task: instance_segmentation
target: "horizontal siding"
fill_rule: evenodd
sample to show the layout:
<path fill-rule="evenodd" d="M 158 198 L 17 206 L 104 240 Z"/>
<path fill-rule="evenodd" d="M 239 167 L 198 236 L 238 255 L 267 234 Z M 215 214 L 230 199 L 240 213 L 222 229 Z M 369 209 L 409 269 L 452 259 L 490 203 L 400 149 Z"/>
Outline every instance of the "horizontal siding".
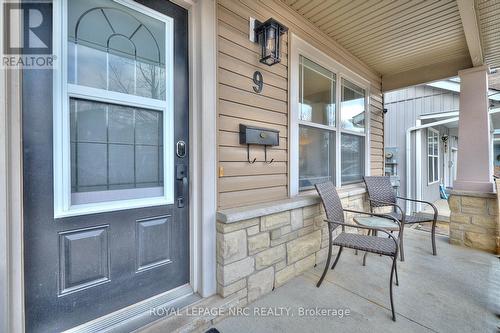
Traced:
<path fill-rule="evenodd" d="M 370 166 L 370 175 L 384 175 L 384 170 L 383 146 L 384 138 L 384 124 L 383 101 L 383 96 L 380 90 L 372 86 L 370 90 Z"/>
<path fill-rule="evenodd" d="M 218 10 L 218 90 L 219 97 L 218 114 L 218 152 L 219 174 L 218 188 L 219 194 L 219 208 L 227 208 L 247 205 L 260 202 L 286 198 L 288 194 L 288 152 L 287 148 L 288 126 L 288 98 L 287 37 L 283 38 L 282 63 L 270 67 L 259 62 L 259 46 L 248 39 L 249 16 L 256 17 L 257 15 L 234 1 L 219 1 Z M 272 164 L 264 163 L 264 147 L 250 146 L 250 158 L 258 160 L 253 164 L 247 163 L 247 147 L 239 144 L 239 124 L 249 125 L 279 130 L 280 134 L 280 145 L 268 149 L 267 160 L 275 159 Z M 253 91 L 253 73 L 258 70 L 263 74 L 264 84 L 262 92 L 258 94 Z"/>
<path fill-rule="evenodd" d="M 288 79 L 288 34 L 283 35 L 282 62 L 270 67 L 259 62 L 259 46 L 248 39 L 249 16 L 260 20 L 274 17 L 289 27 L 289 29 L 319 48 L 335 57 L 337 50 L 333 51 L 329 40 L 315 38 L 311 39 L 306 38 L 313 26 L 295 17 L 293 11 L 285 12 L 280 10 L 281 17 L 271 8 L 258 1 L 236 0 L 218 0 L 218 164 L 219 168 L 218 191 L 218 206 L 222 209 L 242 206 L 286 198 L 288 194 L 288 134 L 289 130 Z M 372 173 L 380 173 L 383 167 L 383 129 L 382 96 L 380 92 L 380 77 L 367 70 L 358 64 L 349 66 L 352 59 L 347 62 L 341 62 L 369 79 L 376 88 L 372 90 L 370 110 L 372 141 L 370 151 Z M 280 130 L 280 146 L 268 148 L 267 160 L 274 159 L 272 164 L 264 163 L 264 147 L 250 146 L 250 159 L 256 158 L 257 162 L 251 165 L 247 161 L 247 147 L 239 144 L 239 124 L 249 125 Z M 253 73 L 258 70 L 263 74 L 264 82 L 263 90 L 259 95 L 253 91 Z M 300 24 L 300 30 L 287 19 L 293 19 Z"/>

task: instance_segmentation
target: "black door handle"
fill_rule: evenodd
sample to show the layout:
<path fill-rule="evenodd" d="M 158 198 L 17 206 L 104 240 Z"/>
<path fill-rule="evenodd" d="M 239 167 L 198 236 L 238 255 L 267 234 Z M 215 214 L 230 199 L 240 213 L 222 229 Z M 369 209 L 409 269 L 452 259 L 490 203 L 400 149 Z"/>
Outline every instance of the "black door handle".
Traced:
<path fill-rule="evenodd" d="M 177 192 L 178 196 L 177 199 L 177 207 L 182 209 L 185 205 L 185 189 L 188 184 L 188 180 L 187 176 L 186 167 L 184 164 L 178 164 L 176 167 L 176 178 L 179 182 L 178 190 Z"/>

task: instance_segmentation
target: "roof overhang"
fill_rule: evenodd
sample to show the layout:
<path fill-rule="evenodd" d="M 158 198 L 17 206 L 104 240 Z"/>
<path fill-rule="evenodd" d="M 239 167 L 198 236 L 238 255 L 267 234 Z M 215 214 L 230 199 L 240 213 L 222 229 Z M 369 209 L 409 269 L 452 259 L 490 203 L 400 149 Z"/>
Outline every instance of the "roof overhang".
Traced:
<path fill-rule="evenodd" d="M 329 37 L 341 45 L 355 57 L 379 74 L 382 79 L 382 91 L 388 91 L 456 76 L 459 70 L 476 66 L 487 65 L 493 68 L 500 68 L 500 3 L 496 0 L 369 0 L 362 3 L 353 1 L 349 2 L 324 0 L 280 0 L 311 22 Z"/>

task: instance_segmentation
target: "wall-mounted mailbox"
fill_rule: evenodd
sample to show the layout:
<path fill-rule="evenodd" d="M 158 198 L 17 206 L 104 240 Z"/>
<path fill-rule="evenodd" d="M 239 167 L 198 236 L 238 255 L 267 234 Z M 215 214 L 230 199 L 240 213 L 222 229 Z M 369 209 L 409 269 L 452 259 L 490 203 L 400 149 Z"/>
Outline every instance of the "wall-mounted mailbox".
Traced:
<path fill-rule="evenodd" d="M 279 131 L 272 129 L 261 128 L 239 124 L 240 134 L 240 144 L 249 144 L 260 145 L 275 146 L 279 145 Z"/>
<path fill-rule="evenodd" d="M 279 146 L 279 132 L 278 130 L 262 128 L 240 124 L 239 127 L 240 144 L 247 144 L 247 156 L 248 162 L 252 164 L 256 162 L 256 158 L 250 161 L 250 145 L 263 145 L 265 152 L 265 163 L 271 164 L 275 159 L 271 159 L 268 163 L 267 158 L 267 146 Z"/>

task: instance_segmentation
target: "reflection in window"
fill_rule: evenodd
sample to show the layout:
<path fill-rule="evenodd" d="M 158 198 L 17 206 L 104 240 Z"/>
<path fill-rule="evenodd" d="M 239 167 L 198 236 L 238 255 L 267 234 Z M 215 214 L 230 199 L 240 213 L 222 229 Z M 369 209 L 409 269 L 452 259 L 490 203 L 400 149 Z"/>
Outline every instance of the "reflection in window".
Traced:
<path fill-rule="evenodd" d="M 163 196 L 163 116 L 161 112 L 97 102 L 93 102 L 72 98 L 70 100 L 71 176 L 72 204 L 78 204 L 103 201 Z"/>
<path fill-rule="evenodd" d="M 335 74 L 302 56 L 300 58 L 299 79 L 300 83 L 299 92 L 299 101 L 300 105 L 299 112 L 299 119 L 301 120 L 329 126 L 335 126 L 335 92 L 336 78 Z"/>
<path fill-rule="evenodd" d="M 299 126 L 299 186 L 300 190 L 312 188 L 314 184 L 329 181 L 335 182 L 335 132 L 306 126 Z"/>
<path fill-rule="evenodd" d="M 365 154 L 364 143 L 365 137 L 351 134 L 342 133 L 341 138 L 341 180 L 343 184 L 358 182 L 363 180 L 365 160 L 364 159 Z"/>
<path fill-rule="evenodd" d="M 349 80 L 342 79 L 342 88 L 341 111 L 341 125 L 343 129 L 359 132 L 365 132 L 365 90 L 348 81 Z"/>
<path fill-rule="evenodd" d="M 69 1 L 68 12 L 68 79 L 69 83 L 155 99 L 166 100 L 165 48 L 166 33 L 164 23 L 120 5 L 110 0 Z"/>

